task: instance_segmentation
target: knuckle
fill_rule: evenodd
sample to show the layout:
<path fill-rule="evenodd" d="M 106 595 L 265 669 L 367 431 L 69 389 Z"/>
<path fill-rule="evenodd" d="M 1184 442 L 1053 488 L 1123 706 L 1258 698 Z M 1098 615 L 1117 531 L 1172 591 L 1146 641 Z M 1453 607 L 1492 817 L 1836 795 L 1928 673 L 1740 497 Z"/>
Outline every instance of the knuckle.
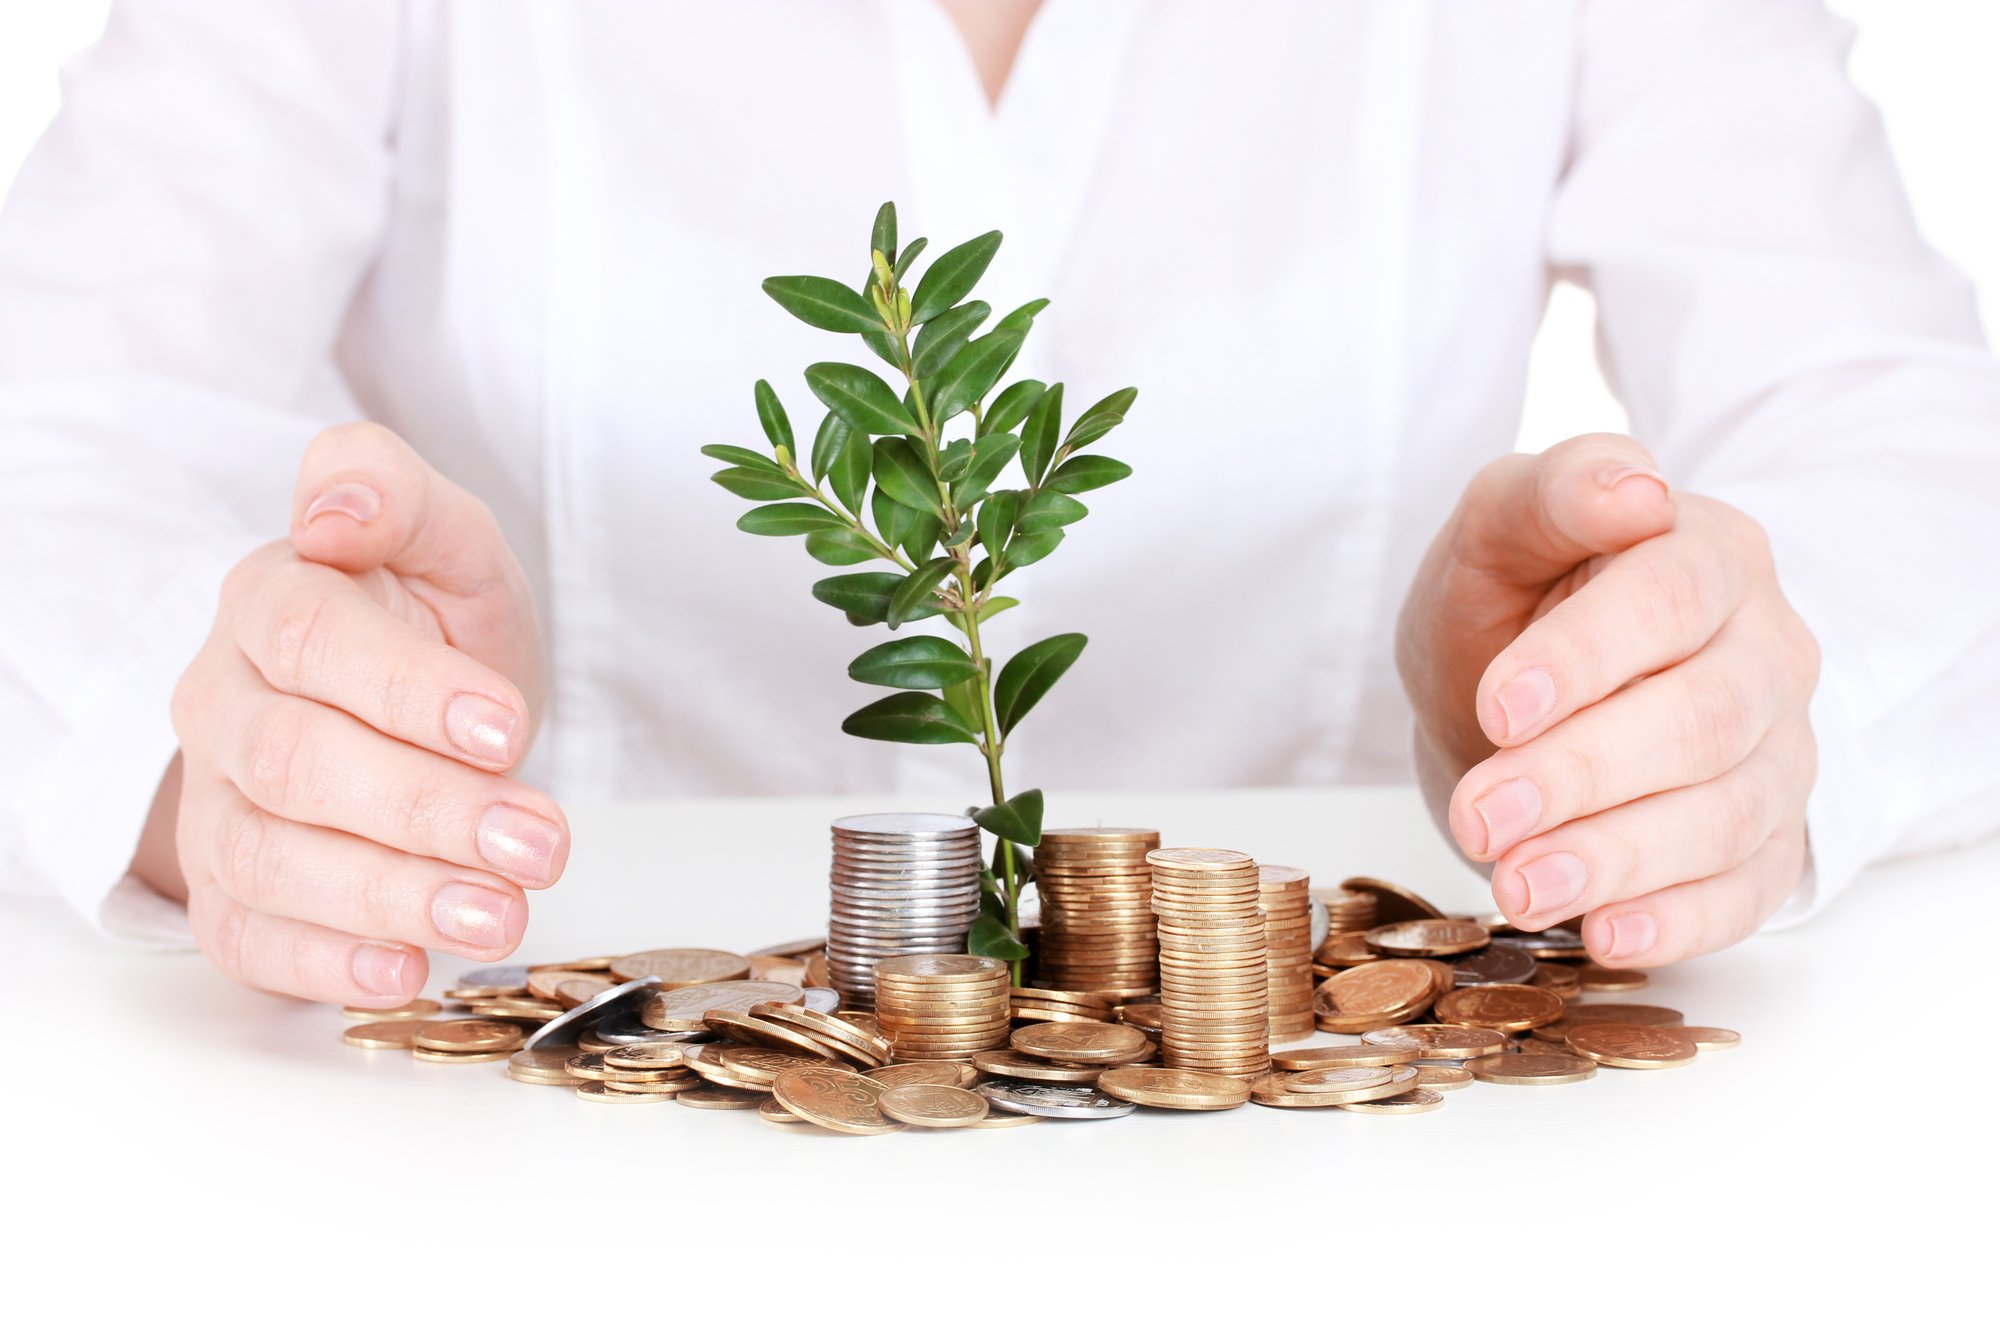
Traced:
<path fill-rule="evenodd" d="M 1704 590 L 1693 568 L 1682 560 L 1662 558 L 1649 561 L 1646 566 L 1650 595 L 1647 615 L 1663 624 L 1677 641 L 1687 643 L 1696 641 L 1704 628 Z"/>
<path fill-rule="evenodd" d="M 1717 784 L 1712 820 L 1723 868 L 1731 868 L 1749 859 L 1768 837 L 1770 804 L 1766 785 L 1748 778 L 1739 779 Z"/>
<path fill-rule="evenodd" d="M 323 595 L 309 595 L 295 600 L 280 613 L 272 630 L 269 648 L 270 677 L 273 687 L 291 693 L 300 693 L 313 680 L 324 655 L 322 626 L 328 610 L 328 598 Z"/>
<path fill-rule="evenodd" d="M 218 894 L 203 895 L 205 926 L 198 935 L 202 950 L 215 966 L 226 975 L 239 980 L 247 980 L 249 973 L 249 911 Z"/>
<path fill-rule="evenodd" d="M 281 873 L 282 853 L 272 836 L 269 818 L 261 811 L 246 805 L 219 819 L 214 830 L 216 870 L 236 898 L 254 904 L 268 901 Z"/>
<path fill-rule="evenodd" d="M 1748 752 L 1753 741 L 1753 710 L 1739 683 L 1719 672 L 1700 672 L 1692 675 L 1686 686 L 1681 731 L 1683 751 L 1696 765 L 1712 773 L 1734 767 Z"/>
<path fill-rule="evenodd" d="M 459 785 L 446 777 L 426 776 L 405 784 L 397 793 L 399 811 L 416 847 L 455 850 L 471 843 L 472 837 L 467 827 L 467 800 Z"/>
<path fill-rule="evenodd" d="M 295 808 L 311 800 L 309 724 L 305 710 L 281 699 L 260 707 L 247 735 L 244 774 L 252 799 L 266 808 Z"/>

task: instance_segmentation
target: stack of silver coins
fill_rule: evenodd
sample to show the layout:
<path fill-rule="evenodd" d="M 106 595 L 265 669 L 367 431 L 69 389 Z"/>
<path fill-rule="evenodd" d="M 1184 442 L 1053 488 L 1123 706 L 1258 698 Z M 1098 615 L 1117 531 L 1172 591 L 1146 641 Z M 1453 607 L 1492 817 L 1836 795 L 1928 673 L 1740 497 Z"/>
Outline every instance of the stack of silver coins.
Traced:
<path fill-rule="evenodd" d="M 978 916 L 982 857 L 979 827 L 963 816 L 920 813 L 888 813 L 845 817 L 832 824 L 831 903 L 826 955 L 831 982 L 849 1006 L 872 1007 L 875 994 L 874 966 L 883 959 L 912 954 L 963 952 L 968 930 Z"/>

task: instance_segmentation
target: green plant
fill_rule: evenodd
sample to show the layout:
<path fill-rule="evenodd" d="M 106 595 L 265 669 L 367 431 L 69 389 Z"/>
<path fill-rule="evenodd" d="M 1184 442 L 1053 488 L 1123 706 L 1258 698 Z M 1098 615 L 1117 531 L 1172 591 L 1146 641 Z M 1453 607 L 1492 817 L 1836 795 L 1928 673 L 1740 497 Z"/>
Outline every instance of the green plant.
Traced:
<path fill-rule="evenodd" d="M 864 651 L 848 667 L 852 679 L 897 690 L 846 717 L 842 730 L 859 737 L 908 743 L 974 745 L 985 759 L 991 802 L 973 816 L 998 842 L 967 949 L 1016 963 L 1028 952 L 1018 933 L 1019 900 L 1041 832 L 1044 803 L 1039 788 L 1008 796 L 1001 768 L 1006 738 L 1082 653 L 1085 635 L 1063 633 L 1027 646 L 996 671 L 981 645 L 981 626 L 1018 601 L 993 591 L 1010 574 L 1047 557 L 1089 510 L 1076 496 L 1130 476 L 1128 465 L 1084 450 L 1122 422 L 1138 391 L 1126 388 L 1098 401 L 1062 432 L 1063 386 L 1021 378 L 995 393 L 1047 300 L 1025 303 L 980 332 L 992 310 L 969 296 L 1002 242 L 992 231 L 938 255 L 909 289 L 912 265 L 927 244 L 921 237 L 898 250 L 895 206 L 883 204 L 872 227 L 870 270 L 861 292 L 822 276 L 768 278 L 763 290 L 793 315 L 816 328 L 857 336 L 907 384 L 901 394 L 865 366 L 827 361 L 806 367 L 805 383 L 826 409 L 803 465 L 785 409 L 766 380 L 755 385 L 756 411 L 773 453 L 711 443 L 701 452 L 728 465 L 713 478 L 735 496 L 762 503 L 740 516 L 738 528 L 757 535 L 803 537 L 808 554 L 834 567 L 886 561 L 894 570 L 845 573 L 816 582 L 811 593 L 858 625 L 902 626 L 936 616 L 956 630 L 965 646 L 936 635 L 908 635 Z M 997 490 L 1010 465 L 1017 465 L 1021 484 Z"/>

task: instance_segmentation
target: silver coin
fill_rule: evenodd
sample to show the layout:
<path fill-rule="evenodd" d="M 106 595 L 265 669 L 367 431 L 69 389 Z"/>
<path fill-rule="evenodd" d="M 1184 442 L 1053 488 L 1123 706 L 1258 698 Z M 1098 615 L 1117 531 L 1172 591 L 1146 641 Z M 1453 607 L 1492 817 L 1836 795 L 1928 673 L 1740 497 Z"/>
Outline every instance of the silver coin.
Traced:
<path fill-rule="evenodd" d="M 661 983 L 659 976 L 646 976 L 611 987 L 548 1022 L 527 1038 L 523 1049 L 533 1049 L 542 1044 L 573 1044 L 585 1028 L 597 1025 L 600 1020 L 613 1023 L 636 1013 L 639 1006 Z"/>
<path fill-rule="evenodd" d="M 694 1043 L 710 1040 L 713 1035 L 705 1030 L 673 1032 L 651 1028 L 627 1018 L 600 1020 L 595 1026 L 595 1033 L 601 1040 L 627 1045 L 661 1041 L 674 1041 Z"/>
<path fill-rule="evenodd" d="M 805 987 L 802 1003 L 805 1007 L 821 1013 L 832 1013 L 841 1007 L 840 997 L 837 991 L 830 988 L 818 987 Z"/>
<path fill-rule="evenodd" d="M 994 1079 L 973 1088 L 996 1107 L 1022 1113 L 1058 1118 L 1101 1119 L 1125 1116 L 1137 1109 L 1135 1104 L 1112 1098 L 1088 1086 L 1042 1084 L 1013 1079 Z"/>
<path fill-rule="evenodd" d="M 976 832 L 977 827 L 972 820 L 963 816 L 923 812 L 885 812 L 847 816 L 832 821 L 832 828 L 836 836 L 844 834 L 902 837 L 930 837 L 955 834 L 962 836 Z"/>
<path fill-rule="evenodd" d="M 1534 975 L 1537 965 L 1535 959 L 1522 950 L 1505 944 L 1496 943 L 1484 949 L 1449 959 L 1454 971 L 1454 985 L 1463 988 L 1492 985 L 1525 983 Z"/>
<path fill-rule="evenodd" d="M 454 984 L 458 986 L 486 987 L 526 988 L 530 971 L 525 966 L 507 965 L 497 965 L 471 969 L 461 974 Z"/>

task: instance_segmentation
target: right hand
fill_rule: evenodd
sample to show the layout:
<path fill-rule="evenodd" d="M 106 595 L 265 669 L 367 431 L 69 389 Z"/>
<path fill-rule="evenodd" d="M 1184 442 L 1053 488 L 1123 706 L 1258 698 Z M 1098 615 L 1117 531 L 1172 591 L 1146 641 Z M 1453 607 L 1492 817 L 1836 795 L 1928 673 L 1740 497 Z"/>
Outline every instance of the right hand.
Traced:
<path fill-rule="evenodd" d="M 548 797 L 503 775 L 526 751 L 543 685 L 539 634 L 527 582 L 486 506 L 428 466 L 406 443 L 382 427 L 360 423 L 322 432 L 306 450 L 292 503 L 291 538 L 254 551 L 226 577 L 214 630 L 174 691 L 173 719 L 181 744 L 182 785 L 174 833 L 192 926 L 203 950 L 223 971 L 255 987 L 326 1001 L 384 1008 L 415 997 L 427 979 L 426 947 L 481 960 L 501 959 L 518 945 L 529 915 L 524 891 L 558 879 L 570 847 L 565 816 Z"/>

